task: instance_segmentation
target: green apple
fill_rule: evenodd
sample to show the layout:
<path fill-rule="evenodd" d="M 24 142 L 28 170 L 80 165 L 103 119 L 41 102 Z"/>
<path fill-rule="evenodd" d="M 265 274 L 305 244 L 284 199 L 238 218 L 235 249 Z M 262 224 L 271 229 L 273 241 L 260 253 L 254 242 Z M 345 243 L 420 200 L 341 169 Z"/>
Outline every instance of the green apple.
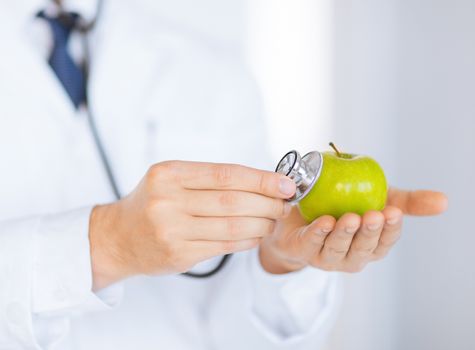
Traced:
<path fill-rule="evenodd" d="M 308 194 L 298 204 L 302 215 L 309 223 L 322 215 L 329 215 L 338 218 L 347 213 L 355 213 L 361 215 L 370 210 L 383 210 L 387 197 L 387 182 L 383 170 L 376 161 L 369 157 L 344 153 L 340 153 L 333 144 L 329 144 L 334 148 L 335 152 L 322 152 L 323 162 L 320 176 Z"/>

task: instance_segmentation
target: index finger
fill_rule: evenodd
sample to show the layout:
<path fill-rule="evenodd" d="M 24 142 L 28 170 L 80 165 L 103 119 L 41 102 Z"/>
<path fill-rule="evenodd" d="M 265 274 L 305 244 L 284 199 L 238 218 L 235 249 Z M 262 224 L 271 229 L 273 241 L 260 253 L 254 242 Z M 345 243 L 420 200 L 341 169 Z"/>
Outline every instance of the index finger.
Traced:
<path fill-rule="evenodd" d="M 183 162 L 182 167 L 179 171 L 181 184 L 185 188 L 189 189 L 208 190 L 232 190 L 252 192 L 270 197 L 284 199 L 289 198 L 295 193 L 296 187 L 295 183 L 291 179 L 284 175 L 265 170 L 261 170 L 236 164 L 210 163 L 194 162 Z"/>

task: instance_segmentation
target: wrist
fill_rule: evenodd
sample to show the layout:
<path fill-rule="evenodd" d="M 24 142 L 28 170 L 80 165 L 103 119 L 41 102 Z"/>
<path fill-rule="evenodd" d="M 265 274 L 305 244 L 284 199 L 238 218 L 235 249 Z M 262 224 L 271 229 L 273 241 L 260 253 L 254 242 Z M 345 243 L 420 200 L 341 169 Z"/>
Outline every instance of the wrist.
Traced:
<path fill-rule="evenodd" d="M 93 292 L 102 289 L 131 275 L 126 268 L 127 264 L 122 257 L 119 241 L 120 236 L 115 227 L 116 218 L 118 217 L 117 213 L 116 203 L 107 205 L 101 205 L 94 207 L 90 215 L 89 230 L 89 236 L 93 282 Z"/>
<path fill-rule="evenodd" d="M 300 270 L 306 266 L 304 263 L 293 261 L 287 258 L 278 252 L 269 244 L 263 243 L 259 248 L 259 260 L 262 267 L 266 272 L 273 274 L 284 274 Z"/>

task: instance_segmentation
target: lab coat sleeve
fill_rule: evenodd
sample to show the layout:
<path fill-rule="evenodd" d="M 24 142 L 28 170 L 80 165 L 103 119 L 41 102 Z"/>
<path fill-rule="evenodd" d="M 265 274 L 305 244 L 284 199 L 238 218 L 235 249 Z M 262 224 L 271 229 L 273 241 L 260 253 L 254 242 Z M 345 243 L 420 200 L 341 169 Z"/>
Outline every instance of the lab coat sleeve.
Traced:
<path fill-rule="evenodd" d="M 92 278 L 88 232 L 90 207 L 61 214 L 40 216 L 0 222 L 0 349 L 44 349 L 49 348 L 67 334 L 69 326 L 69 319 L 76 314 L 97 310 L 106 310 L 114 306 L 121 298 L 121 285 L 114 286 L 98 294 L 91 292 Z"/>
<path fill-rule="evenodd" d="M 215 293 L 208 317 L 209 327 L 214 345 L 218 349 L 244 349 L 251 339 L 255 349 L 318 349 L 323 343 L 335 320 L 340 298 L 338 275 L 309 268 L 294 273 L 282 275 L 272 275 L 263 270 L 258 259 L 256 250 L 246 253 L 235 255 L 226 274 L 226 280 L 219 283 L 219 291 Z"/>

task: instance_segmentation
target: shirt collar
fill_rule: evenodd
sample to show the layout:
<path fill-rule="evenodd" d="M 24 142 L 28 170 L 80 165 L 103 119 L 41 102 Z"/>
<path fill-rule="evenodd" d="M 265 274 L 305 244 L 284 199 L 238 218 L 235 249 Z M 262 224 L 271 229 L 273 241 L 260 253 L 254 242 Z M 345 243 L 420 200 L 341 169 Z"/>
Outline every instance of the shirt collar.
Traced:
<path fill-rule="evenodd" d="M 58 9 L 52 0 L 18 0 L 12 2 L 12 10 L 21 17 L 25 16 L 26 20 L 30 21 L 35 18 L 38 13 L 43 9 L 49 13 L 54 14 L 58 12 Z M 63 0 L 63 9 L 68 12 L 76 12 L 83 18 L 86 24 L 92 23 L 97 15 L 97 8 L 99 0 Z"/>
<path fill-rule="evenodd" d="M 102 0 L 63 0 L 63 8 L 69 12 L 73 12 L 77 13 L 82 17 L 86 24 L 88 24 L 94 21 L 97 14 L 98 2 Z"/>

